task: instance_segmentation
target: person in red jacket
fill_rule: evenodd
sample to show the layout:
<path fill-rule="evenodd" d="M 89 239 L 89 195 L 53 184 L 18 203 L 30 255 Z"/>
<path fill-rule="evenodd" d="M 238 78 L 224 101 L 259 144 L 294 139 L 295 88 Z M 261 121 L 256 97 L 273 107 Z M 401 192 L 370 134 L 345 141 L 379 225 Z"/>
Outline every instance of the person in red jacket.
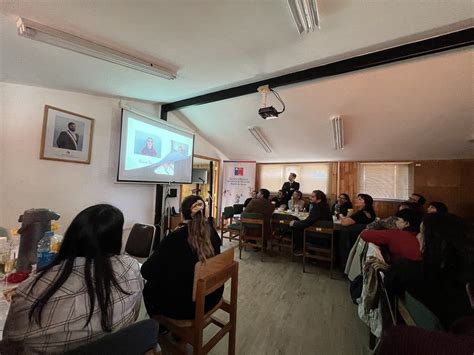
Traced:
<path fill-rule="evenodd" d="M 391 257 L 391 261 L 402 259 L 418 260 L 421 258 L 420 245 L 416 237 L 419 231 L 422 215 L 417 211 L 409 209 L 405 209 L 397 212 L 396 216 L 397 218 L 396 225 L 398 229 L 392 230 L 365 230 L 361 233 L 361 237 L 364 241 L 373 243 L 380 246 L 387 246 Z"/>

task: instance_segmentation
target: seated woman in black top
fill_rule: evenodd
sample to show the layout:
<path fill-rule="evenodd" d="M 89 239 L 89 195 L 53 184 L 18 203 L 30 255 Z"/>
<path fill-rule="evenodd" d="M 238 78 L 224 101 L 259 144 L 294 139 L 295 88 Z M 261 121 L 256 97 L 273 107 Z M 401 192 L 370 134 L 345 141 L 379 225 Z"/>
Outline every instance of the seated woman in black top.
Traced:
<path fill-rule="evenodd" d="M 350 209 L 352 209 L 352 203 L 348 194 L 344 193 L 343 193 L 339 195 L 338 200 L 333 206 L 332 208 L 332 212 L 333 214 L 338 216 L 339 219 L 339 215 L 346 216 L 347 216 L 349 208 Z"/>
<path fill-rule="evenodd" d="M 447 329 L 457 320 L 465 316 L 474 316 L 474 310 L 471 306 L 466 284 L 474 285 L 474 247 L 473 242 L 469 237 L 466 225 L 460 218 L 450 214 L 427 214 L 423 220 L 421 231 L 422 238 L 422 261 L 415 261 L 402 259 L 394 263 L 385 275 L 385 282 L 387 289 L 402 296 L 406 290 L 422 303 L 438 317 L 443 326 Z"/>
<path fill-rule="evenodd" d="M 205 204 L 201 197 L 192 195 L 185 198 L 182 203 L 181 210 L 185 225 L 172 232 L 161 241 L 152 255 L 143 265 L 141 269 L 142 276 L 147 280 L 143 293 L 146 309 L 150 316 L 157 314 L 176 319 L 194 319 L 195 313 L 195 304 L 192 300 L 192 296 L 195 264 L 199 261 L 203 261 L 220 253 L 220 239 L 214 228 L 205 222 Z M 223 286 L 206 297 L 205 306 L 206 312 L 213 308 L 222 297 Z"/>
<path fill-rule="evenodd" d="M 346 217 L 341 220 L 341 225 L 348 226 L 356 224 L 366 224 L 370 223 L 374 221 L 376 217 L 375 212 L 373 208 L 373 200 L 371 196 L 367 194 L 359 194 L 355 202 L 355 206 L 360 210 Z"/>

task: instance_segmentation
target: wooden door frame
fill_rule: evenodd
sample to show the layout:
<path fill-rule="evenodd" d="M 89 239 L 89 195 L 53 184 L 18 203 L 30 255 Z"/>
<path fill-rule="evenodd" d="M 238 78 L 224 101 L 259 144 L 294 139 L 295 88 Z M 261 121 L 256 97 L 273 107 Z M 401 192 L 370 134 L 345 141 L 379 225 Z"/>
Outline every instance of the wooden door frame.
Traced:
<path fill-rule="evenodd" d="M 215 165 L 214 165 L 216 169 L 215 170 L 213 188 L 212 194 L 213 202 L 213 211 L 211 211 L 211 215 L 217 223 L 219 215 L 218 211 L 219 211 L 218 207 L 219 203 L 219 192 L 220 170 L 220 159 L 206 156 L 204 155 L 194 154 L 193 158 L 194 157 L 207 160 L 213 161 Z"/>

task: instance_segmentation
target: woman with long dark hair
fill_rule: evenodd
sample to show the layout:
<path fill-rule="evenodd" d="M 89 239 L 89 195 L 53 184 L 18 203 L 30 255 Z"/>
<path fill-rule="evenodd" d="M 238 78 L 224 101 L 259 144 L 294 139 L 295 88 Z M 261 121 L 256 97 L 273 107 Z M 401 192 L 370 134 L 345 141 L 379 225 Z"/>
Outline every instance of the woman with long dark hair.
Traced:
<path fill-rule="evenodd" d="M 31 351 L 44 353 L 63 352 L 95 339 L 105 334 L 133 323 L 137 318 L 141 300 L 143 286 L 138 261 L 128 256 L 120 255 L 124 218 L 122 212 L 111 205 L 99 204 L 85 209 L 76 216 L 67 230 L 57 256 L 52 263 L 19 285 L 13 296 L 3 335 L 3 340 L 19 343 Z"/>
<path fill-rule="evenodd" d="M 473 242 L 469 236 L 467 226 L 463 220 L 451 214 L 428 214 L 424 217 L 421 230 L 423 247 L 422 248 L 422 261 L 400 260 L 393 264 L 386 274 L 385 282 L 388 289 L 402 296 L 405 290 L 421 302 L 437 316 L 446 329 L 455 321 L 464 316 L 474 316 L 474 311 L 471 307 L 466 285 L 474 285 L 474 249 Z"/>
<path fill-rule="evenodd" d="M 344 217 L 347 216 L 349 208 L 350 209 L 352 209 L 352 203 L 348 194 L 344 193 L 341 193 L 338 198 L 336 203 L 333 205 L 332 209 L 332 213 L 338 216 L 341 215 Z"/>
<path fill-rule="evenodd" d="M 349 226 L 355 224 L 367 224 L 372 222 L 375 220 L 376 216 L 373 206 L 373 199 L 370 195 L 366 194 L 359 194 L 355 202 L 355 206 L 358 207 L 358 211 L 354 213 L 349 215 L 341 220 L 341 224 L 345 226 Z"/>
<path fill-rule="evenodd" d="M 221 241 L 216 231 L 205 219 L 205 203 L 200 196 L 191 195 L 184 199 L 181 206 L 183 225 L 164 238 L 151 256 L 143 265 L 141 271 L 142 275 L 147 281 L 144 290 L 144 299 L 147 310 L 150 316 L 161 315 L 176 319 L 193 319 L 195 314 L 195 303 L 192 299 L 192 295 L 195 264 L 199 261 L 203 262 L 207 259 L 219 254 Z M 223 286 L 206 297 L 205 306 L 205 312 L 213 308 L 222 297 Z"/>

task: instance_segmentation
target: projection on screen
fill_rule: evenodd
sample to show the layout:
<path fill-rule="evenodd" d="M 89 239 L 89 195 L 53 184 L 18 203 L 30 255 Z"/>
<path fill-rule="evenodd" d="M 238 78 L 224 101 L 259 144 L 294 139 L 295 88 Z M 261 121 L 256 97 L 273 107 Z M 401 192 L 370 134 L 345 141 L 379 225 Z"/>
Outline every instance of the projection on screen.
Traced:
<path fill-rule="evenodd" d="M 164 122 L 155 121 L 122 108 L 122 121 L 118 181 L 158 183 L 191 183 L 192 173 L 192 163 L 194 139 L 193 134 Z"/>

